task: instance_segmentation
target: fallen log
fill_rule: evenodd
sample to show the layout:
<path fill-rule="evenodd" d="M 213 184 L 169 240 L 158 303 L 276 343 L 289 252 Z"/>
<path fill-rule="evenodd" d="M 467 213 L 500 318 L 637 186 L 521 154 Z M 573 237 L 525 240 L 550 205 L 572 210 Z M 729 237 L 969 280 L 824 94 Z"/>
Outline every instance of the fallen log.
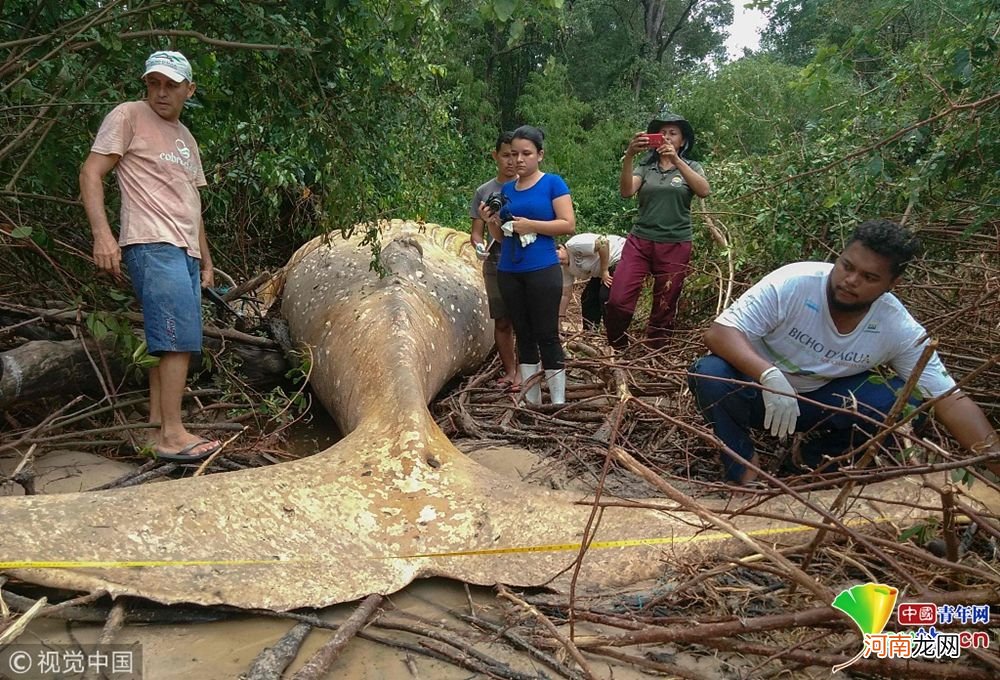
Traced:
<path fill-rule="evenodd" d="M 16 348 L 0 354 L 0 411 L 20 403 L 31 402 L 58 395 L 73 396 L 80 394 L 101 394 L 101 385 L 81 339 L 59 341 L 36 340 L 27 342 Z M 114 351 L 114 340 L 110 337 L 101 343 L 90 342 L 89 347 L 92 357 L 99 351 L 106 356 L 113 383 L 120 382 L 124 373 L 124 364 Z"/>
<path fill-rule="evenodd" d="M 243 680 L 279 680 L 286 669 L 295 657 L 303 641 L 313 628 L 309 623 L 300 622 L 296 624 L 274 645 L 266 648 L 257 656 L 248 672 L 243 676 Z"/>
<path fill-rule="evenodd" d="M 383 596 L 376 594 L 371 594 L 365 599 L 344 623 L 339 627 L 330 640 L 323 645 L 292 678 L 292 680 L 318 680 L 325 677 L 330 667 L 339 656 L 346 645 L 373 616 L 378 616 L 377 611 L 383 600 Z"/>
<path fill-rule="evenodd" d="M 125 374 L 125 363 L 115 345 L 114 337 L 109 335 L 101 341 L 75 339 L 58 341 L 36 340 L 27 342 L 0 355 L 0 410 L 23 403 L 60 396 L 102 395 L 101 385 L 90 357 L 96 357 L 98 351 L 106 358 L 112 384 L 120 384 Z M 259 391 L 265 391 L 286 383 L 285 375 L 290 367 L 282 352 L 278 349 L 247 344 L 231 337 L 226 339 L 207 337 L 204 344 L 207 351 L 222 352 L 237 358 L 238 372 L 250 387 Z M 197 371 L 199 366 L 192 361 L 191 372 Z M 137 371 L 137 378 L 145 372 Z"/>

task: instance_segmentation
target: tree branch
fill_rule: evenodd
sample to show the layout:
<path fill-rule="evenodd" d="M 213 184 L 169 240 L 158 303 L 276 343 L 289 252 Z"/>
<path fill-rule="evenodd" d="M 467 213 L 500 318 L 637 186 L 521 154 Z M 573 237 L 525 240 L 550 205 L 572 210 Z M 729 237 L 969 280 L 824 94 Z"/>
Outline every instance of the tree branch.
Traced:
<path fill-rule="evenodd" d="M 91 27 L 102 19 L 112 11 L 114 7 L 121 3 L 124 0 L 114 0 L 96 13 L 90 21 L 82 26 L 77 30 L 43 56 L 38 59 L 17 76 L 11 79 L 2 87 L 0 87 L 0 94 L 4 93 L 32 72 L 39 66 L 47 61 L 61 50 L 69 45 L 75 36 L 79 35 Z M 16 60 L 10 63 L 17 63 Z"/>
<path fill-rule="evenodd" d="M 75 206 L 82 206 L 82 203 L 78 200 L 45 195 L 33 193 L 4 190 L 0 190 L 0 196 L 5 196 L 23 199 L 31 199 L 55 202 Z"/>
<path fill-rule="evenodd" d="M 825 172 L 858 157 L 889 144 L 903 136 L 909 132 L 932 123 L 954 112 L 971 109 L 984 108 L 994 104 L 1000 99 L 1000 91 L 980 100 L 964 104 L 953 104 L 941 112 L 924 120 L 903 128 L 882 140 L 829 163 L 825 166 L 791 176 L 761 188 L 750 191 L 735 198 L 733 203 L 738 203 L 742 200 L 802 178 Z"/>
<path fill-rule="evenodd" d="M 312 50 L 308 48 L 280 45 L 236 42 L 211 38 L 200 32 L 191 30 L 155 29 L 149 30 L 123 32 L 116 35 L 121 39 L 126 40 L 156 36 L 189 37 L 213 46 L 237 49 L 274 51 L 293 52 L 311 52 Z M 73 45 L 72 49 L 76 51 L 99 45 L 99 41 L 87 41 Z"/>
<path fill-rule="evenodd" d="M 689 0 L 687 7 L 685 8 L 675 25 L 666 38 L 662 40 L 657 37 L 657 62 L 661 62 L 664 53 L 666 49 L 672 42 L 675 36 L 679 31 L 687 20 L 687 18 L 695 5 L 697 4 L 697 0 Z"/>

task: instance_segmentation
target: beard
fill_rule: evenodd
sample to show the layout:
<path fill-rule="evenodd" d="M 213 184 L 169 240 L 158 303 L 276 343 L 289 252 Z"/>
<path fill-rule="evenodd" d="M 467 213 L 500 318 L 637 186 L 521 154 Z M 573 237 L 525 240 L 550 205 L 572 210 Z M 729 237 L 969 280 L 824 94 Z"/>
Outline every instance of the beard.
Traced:
<path fill-rule="evenodd" d="M 836 298 L 832 278 L 829 278 L 827 285 L 827 299 L 829 307 L 834 311 L 845 313 L 853 313 L 864 312 L 868 310 L 874 301 L 860 301 L 848 303 L 840 301 Z"/>

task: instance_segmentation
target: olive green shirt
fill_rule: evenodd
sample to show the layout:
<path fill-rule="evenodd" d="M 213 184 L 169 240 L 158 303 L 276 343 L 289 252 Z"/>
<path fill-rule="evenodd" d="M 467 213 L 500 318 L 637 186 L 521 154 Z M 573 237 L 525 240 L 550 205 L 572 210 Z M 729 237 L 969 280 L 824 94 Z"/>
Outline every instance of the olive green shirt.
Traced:
<path fill-rule="evenodd" d="M 641 238 L 656 242 L 682 242 L 692 240 L 692 227 L 690 209 L 693 192 L 677 168 L 661 171 L 655 158 L 650 163 L 639 164 L 633 171 L 633 175 L 641 178 L 642 183 L 638 192 L 638 213 L 631 233 Z M 704 170 L 697 161 L 686 161 L 693 171 L 704 177 Z"/>

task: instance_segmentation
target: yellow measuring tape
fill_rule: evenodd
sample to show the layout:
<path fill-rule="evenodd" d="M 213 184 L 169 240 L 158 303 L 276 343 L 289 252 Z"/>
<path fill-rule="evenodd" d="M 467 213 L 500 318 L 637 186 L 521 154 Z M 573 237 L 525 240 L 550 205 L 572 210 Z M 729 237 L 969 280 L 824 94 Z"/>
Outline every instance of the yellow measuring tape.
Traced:
<path fill-rule="evenodd" d="M 317 560 L 301 560 L 297 559 L 283 560 L 171 560 L 149 561 L 12 561 L 0 562 L 0 569 L 54 569 L 172 567 L 205 566 L 269 565 L 312 562 Z M 367 558 L 383 560 L 474 556 L 552 552 L 578 551 L 582 548 L 580 543 L 565 543 L 531 546 L 519 546 L 470 550 L 423 553 Z M 718 541 L 734 538 L 731 534 L 719 532 L 708 532 L 691 535 L 598 541 L 591 542 L 587 550 Z M 754 537 L 763 537 L 817 530 L 814 526 L 794 526 L 745 531 L 746 535 Z M 889 518 L 881 517 L 876 519 L 848 520 L 841 523 L 846 526 L 888 522 Z"/>
<path fill-rule="evenodd" d="M 528 546 L 428 553 L 421 553 L 387 557 L 381 559 L 403 559 L 487 555 L 566 551 L 580 551 L 581 543 L 568 543 L 533 546 Z M 705 533 L 691 535 L 603 541 L 592 541 L 587 549 L 601 549 L 716 541 L 735 538 L 730 534 L 721 532 Z M 744 531 L 749 537 L 761 537 L 818 530 L 814 526 L 794 526 Z M 874 520 L 860 519 L 841 522 L 846 526 L 887 522 L 889 518 L 881 517 Z"/>

